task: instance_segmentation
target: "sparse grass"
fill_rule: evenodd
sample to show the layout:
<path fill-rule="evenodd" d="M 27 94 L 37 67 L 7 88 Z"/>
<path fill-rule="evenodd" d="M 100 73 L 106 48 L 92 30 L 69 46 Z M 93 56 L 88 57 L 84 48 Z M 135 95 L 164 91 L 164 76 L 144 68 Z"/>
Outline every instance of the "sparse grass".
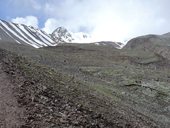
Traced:
<path fill-rule="evenodd" d="M 115 91 L 114 88 L 113 88 L 109 86 L 105 86 L 97 84 L 98 85 L 92 85 L 91 89 L 92 88 L 96 90 L 96 91 L 100 93 L 100 94 L 110 98 L 112 102 L 116 103 L 120 101 L 121 99 L 116 96 L 121 95 L 119 94 L 120 92 L 118 94 L 118 91 Z"/>

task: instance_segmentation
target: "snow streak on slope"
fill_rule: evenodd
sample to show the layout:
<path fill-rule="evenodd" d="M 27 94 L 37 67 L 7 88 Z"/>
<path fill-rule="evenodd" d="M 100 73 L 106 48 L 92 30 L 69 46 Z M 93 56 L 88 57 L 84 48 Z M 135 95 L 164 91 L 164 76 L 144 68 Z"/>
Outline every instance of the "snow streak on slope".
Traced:
<path fill-rule="evenodd" d="M 11 23 L 9 24 L 15 28 L 17 32 L 19 32 L 20 35 L 27 40 L 26 43 L 33 46 L 38 48 L 36 45 L 34 46 L 34 42 L 25 36 L 19 28 L 15 25 Z"/>
<path fill-rule="evenodd" d="M 47 33 L 44 33 L 46 32 L 38 29 L 35 30 L 35 28 L 29 26 L 28 28 L 35 32 L 36 32 L 36 34 L 43 38 L 43 41 L 45 38 L 46 41 L 45 42 L 50 45 L 52 44 L 55 45 L 56 44 Z M 38 32 L 38 33 L 37 34 L 37 32 Z M 49 42 L 50 42 L 50 43 L 49 44 Z"/>
<path fill-rule="evenodd" d="M 33 39 L 33 41 L 37 43 L 38 46 L 47 46 L 47 45 L 37 39 L 32 35 L 30 34 L 32 33 L 30 33 L 26 30 L 24 26 L 20 25 L 19 25 L 21 30 L 25 33 L 26 33 L 29 38 Z"/>
<path fill-rule="evenodd" d="M 55 46 L 58 44 L 52 40 L 50 36 L 41 30 L 34 28 L 33 27 L 19 24 L 12 23 L 1 20 L 0 21 L 0 36 L 1 40 L 6 41 L 14 41 L 18 43 L 23 44 L 30 45 L 36 48 L 44 47 L 49 46 Z"/>
<path fill-rule="evenodd" d="M 9 40 L 12 39 L 12 41 L 15 41 L 20 44 L 20 42 L 18 41 L 13 37 L 6 31 L 4 30 L 2 26 L 0 26 L 1 30 L 6 34 L 8 34 L 6 35 L 10 37 L 8 38 Z M 2 38 L 1 39 L 2 41 Z M 7 40 L 6 39 L 6 41 L 7 41 Z"/>
<path fill-rule="evenodd" d="M 7 30 L 8 31 L 18 38 L 19 38 L 24 41 L 24 39 L 20 38 L 15 32 L 4 23 L 1 21 L 0 22 L 2 25 L 2 26 L 6 28 Z M 19 40 L 18 42 L 20 43 Z"/>

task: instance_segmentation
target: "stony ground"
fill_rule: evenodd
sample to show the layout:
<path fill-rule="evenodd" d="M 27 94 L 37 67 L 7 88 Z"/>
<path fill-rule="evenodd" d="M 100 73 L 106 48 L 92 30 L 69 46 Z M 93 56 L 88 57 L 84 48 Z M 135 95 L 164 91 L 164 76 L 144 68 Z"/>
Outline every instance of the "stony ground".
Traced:
<path fill-rule="evenodd" d="M 61 96 L 59 96 L 55 90 L 49 86 L 42 86 L 37 83 L 32 79 L 28 79 L 23 77 L 20 72 L 17 68 L 15 64 L 13 64 L 10 58 L 5 58 L 5 63 L 1 57 L 0 72 L 0 128 L 20 128 L 18 127 L 25 128 L 68 128 L 66 127 L 73 128 L 113 128 L 122 127 L 117 124 L 108 121 L 100 114 L 95 113 L 92 111 L 84 108 L 80 104 L 75 104 Z"/>
<path fill-rule="evenodd" d="M 2 105 L 1 127 L 12 127 L 31 128 L 80 128 L 112 128 L 116 127 L 127 128 L 154 128 L 158 127 L 163 128 L 168 128 L 170 115 L 169 110 L 169 77 L 168 68 L 160 58 L 156 56 L 136 59 L 132 56 L 123 56 L 118 52 L 111 49 L 107 53 L 106 49 L 96 49 L 94 50 L 90 48 L 69 47 L 63 46 L 45 50 L 41 49 L 37 50 L 23 47 L 25 49 L 19 48 L 17 45 L 15 50 L 12 45 L 10 51 L 18 50 L 17 53 L 30 57 L 31 59 L 39 61 L 39 63 L 32 61 L 4 50 L 0 50 L 1 74 L 1 81 L 5 84 L 0 84 L 2 89 L 1 97 Z"/>
<path fill-rule="evenodd" d="M 0 64 L 0 128 L 7 128 L 18 127 L 22 124 L 21 119 L 23 116 L 23 111 L 22 109 L 18 107 L 17 99 L 15 97 L 13 93 L 13 87 L 14 87 L 6 73 L 3 71 L 1 63 Z"/>

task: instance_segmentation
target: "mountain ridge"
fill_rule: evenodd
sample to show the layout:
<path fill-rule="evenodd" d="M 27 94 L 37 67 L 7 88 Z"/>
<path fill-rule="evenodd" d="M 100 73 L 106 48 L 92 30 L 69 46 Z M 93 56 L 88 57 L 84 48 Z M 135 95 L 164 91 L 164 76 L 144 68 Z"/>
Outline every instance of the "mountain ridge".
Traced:
<path fill-rule="evenodd" d="M 30 45 L 36 48 L 47 46 L 56 46 L 56 43 L 52 40 L 48 34 L 41 30 L 35 28 L 31 26 L 27 26 L 22 24 L 16 24 L 11 22 L 7 22 L 3 20 L 0 20 L 0 34 L 1 40 L 13 42 L 16 42 L 20 44 L 25 44 Z"/>
<path fill-rule="evenodd" d="M 90 35 L 89 35 L 86 33 L 81 32 L 75 33 L 72 32 L 63 27 L 59 27 L 52 32 L 51 34 L 47 34 L 46 32 L 42 30 L 31 26 L 26 26 L 28 25 L 14 23 L 5 21 L 6 20 L 0 20 L 0 40 L 4 41 L 15 42 L 19 44 L 30 45 L 36 48 L 46 47 L 49 46 L 55 46 L 61 43 L 92 43 Z M 112 47 L 117 46 L 114 48 L 121 48 L 122 46 L 122 44 L 116 44 L 116 42 L 111 42 L 115 45 L 112 45 Z M 95 42 L 93 43 L 95 44 L 97 43 Z M 104 44 L 107 45 L 107 43 Z M 108 45 L 110 45 L 109 43 Z"/>

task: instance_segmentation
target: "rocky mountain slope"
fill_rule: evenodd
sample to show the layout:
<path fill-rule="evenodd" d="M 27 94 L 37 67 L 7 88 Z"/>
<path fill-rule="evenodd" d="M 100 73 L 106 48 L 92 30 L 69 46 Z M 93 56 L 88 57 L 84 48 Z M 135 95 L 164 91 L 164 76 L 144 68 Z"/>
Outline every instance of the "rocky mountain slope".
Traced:
<path fill-rule="evenodd" d="M 17 24 L 0 20 L 0 35 L 1 41 L 15 42 L 21 44 L 25 44 L 30 45 L 36 48 L 47 46 L 56 46 L 56 42 L 54 42 L 48 34 L 41 30 L 37 29 L 33 27 L 20 24 Z"/>
<path fill-rule="evenodd" d="M 168 32 L 167 34 L 159 35 L 146 35 L 137 37 L 130 40 L 124 48 L 133 50 L 134 49 L 150 50 L 155 48 L 157 46 L 170 46 L 170 36 Z"/>
<path fill-rule="evenodd" d="M 169 68 L 170 64 L 168 60 L 156 55 L 151 52 L 138 53 L 138 51 L 133 52 L 126 50 L 120 50 L 109 47 L 89 44 L 60 44 L 54 47 L 45 47 L 37 49 L 20 44 L 5 42 L 0 47 L 8 51 L 1 50 L 1 55 L 4 69 L 6 74 L 12 81 L 19 90 L 15 93 L 18 95 L 20 109 L 22 108 L 26 108 L 25 117 L 27 123 L 26 126 L 35 126 L 40 127 L 50 125 L 48 126 L 61 127 L 97 127 L 101 128 L 108 127 L 129 127 L 150 128 L 154 127 L 163 128 L 169 128 L 170 124 L 169 120 L 170 116 L 169 105 L 170 107 Z"/>
<path fill-rule="evenodd" d="M 168 115 L 164 115 L 160 110 L 161 106 L 156 102 L 149 102 L 157 98 L 153 95 L 159 91 L 164 93 L 164 86 L 162 91 L 157 86 L 156 91 L 154 86 L 144 87 L 139 83 L 134 83 L 135 80 L 138 80 L 138 73 L 133 75 L 133 72 L 139 70 L 131 65 L 129 72 L 125 71 L 127 64 L 123 61 L 127 61 L 129 59 L 123 57 L 116 51 L 107 48 L 108 53 L 105 52 L 106 49 L 96 50 L 94 46 L 90 49 L 86 46 L 82 46 L 85 48 L 80 48 L 79 44 L 75 46 L 66 46 L 63 44 L 59 46 L 40 49 L 33 49 L 24 45 L 17 44 L 21 49 L 12 49 L 14 53 L 8 52 L 5 50 L 0 50 L 1 63 L 3 67 L 3 71 L 8 77 L 8 81 L 10 82 L 12 91 L 19 107 L 16 111 L 17 113 L 21 108 L 24 114 L 18 120 L 23 123 L 16 124 L 25 127 L 36 127 L 40 128 L 51 127 L 75 127 L 114 128 L 112 127 L 119 128 L 123 127 L 127 128 L 132 127 L 153 127 L 168 126 Z M 147 88 L 153 88 L 154 93 L 150 96 Z M 13 54 L 15 53 L 26 56 L 26 58 Z M 160 111 L 165 117 L 161 120 Z M 160 99 L 161 103 L 165 103 L 165 100 Z M 159 112 L 157 111 L 152 112 L 151 110 L 157 110 L 158 107 Z M 146 96 L 141 99 L 141 95 Z M 3 120 L 0 124 L 5 124 Z M 79 56 L 75 56 L 75 54 L 79 54 Z M 151 79 L 146 76 L 148 80 Z M 62 53 L 66 50 L 65 54 Z M 134 101 L 136 105 L 134 107 Z"/>
<path fill-rule="evenodd" d="M 164 58 L 168 58 L 166 59 L 170 60 L 170 34 L 168 33 L 161 35 L 148 35 L 137 37 L 133 39 L 130 40 L 124 48 L 124 49 L 128 50 L 137 51 L 149 51 L 159 55 L 163 57 Z"/>
<path fill-rule="evenodd" d="M 10 128 L 17 127 L 24 128 L 50 128 L 55 127 L 59 128 L 68 127 L 73 127 L 77 128 L 82 127 L 101 127 L 110 128 L 114 127 L 117 128 L 121 127 L 117 124 L 107 120 L 104 116 L 99 113 L 97 113 L 82 106 L 81 104 L 73 102 L 73 97 L 79 93 L 75 92 L 74 89 L 79 89 L 73 85 L 79 84 L 70 77 L 62 74 L 56 71 L 46 68 L 41 65 L 36 65 L 30 62 L 23 58 L 11 53 L 4 50 L 0 49 L 0 82 L 0 97 L 0 111 L 1 109 L 0 118 L 0 127 L 5 128 Z M 64 88 L 69 87 L 70 88 Z"/>

